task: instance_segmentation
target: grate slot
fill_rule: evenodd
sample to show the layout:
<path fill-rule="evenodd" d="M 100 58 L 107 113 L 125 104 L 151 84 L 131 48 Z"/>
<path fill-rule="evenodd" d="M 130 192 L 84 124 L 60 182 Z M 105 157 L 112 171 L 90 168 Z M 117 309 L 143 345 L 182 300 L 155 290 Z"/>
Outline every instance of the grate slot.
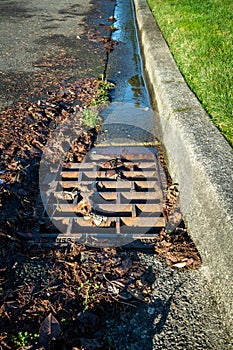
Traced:
<path fill-rule="evenodd" d="M 121 218 L 121 226 L 126 227 L 127 227 L 127 230 L 130 231 L 130 229 L 136 228 L 142 230 L 140 231 L 144 231 L 145 228 L 160 228 L 164 227 L 165 223 L 165 222 L 164 218 L 156 217 L 157 216 L 152 217 L 148 217 L 142 216 L 144 217 L 139 216 L 141 217 L 137 217 L 133 220 L 130 218 Z"/>
<path fill-rule="evenodd" d="M 146 192 L 138 192 L 134 191 L 136 192 L 127 192 L 121 193 L 121 201 L 123 204 L 126 203 L 159 203 L 161 198 L 160 197 L 159 193 L 154 191 Z"/>

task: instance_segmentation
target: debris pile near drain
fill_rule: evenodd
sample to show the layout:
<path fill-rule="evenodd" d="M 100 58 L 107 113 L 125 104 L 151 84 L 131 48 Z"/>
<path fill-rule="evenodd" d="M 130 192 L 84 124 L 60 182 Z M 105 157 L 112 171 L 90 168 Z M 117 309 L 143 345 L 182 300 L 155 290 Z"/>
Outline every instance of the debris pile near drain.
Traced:
<path fill-rule="evenodd" d="M 178 185 L 179 184 L 175 183 L 167 187 L 164 203 L 163 206 L 163 213 L 165 217 L 167 222 L 166 226 L 166 230 L 168 233 L 173 231 L 182 221 L 182 215 L 180 209 L 179 196 L 179 192 Z"/>
<path fill-rule="evenodd" d="M 121 157 L 122 158 L 118 158 L 112 159 L 108 161 L 100 163 L 100 167 L 99 172 L 101 175 L 101 171 L 105 171 L 105 176 L 108 178 L 116 178 L 118 177 L 122 179 L 124 178 L 122 171 L 128 170 L 131 171 L 137 170 L 139 169 L 138 164 L 137 164 L 132 161 L 129 162 L 129 161 Z M 127 163 L 126 165 L 125 160 Z"/>
<path fill-rule="evenodd" d="M 160 236 L 156 239 L 155 248 L 155 252 L 161 257 L 165 258 L 168 265 L 175 268 L 198 268 L 201 264 L 201 258 L 199 253 L 194 243 L 191 239 L 187 233 L 186 229 L 179 227 L 171 233 L 167 233 L 161 230 Z"/>
<path fill-rule="evenodd" d="M 65 167 L 69 167 L 69 163 L 73 163 L 76 162 L 81 163 L 86 155 L 87 153 L 93 146 L 96 134 L 95 130 L 88 130 L 88 132 L 84 132 L 80 135 L 78 139 L 73 142 L 72 142 L 70 150 L 67 152 L 64 165 Z"/>
<path fill-rule="evenodd" d="M 87 349 L 84 345 L 86 340 L 99 341 L 101 349 L 109 349 L 105 343 L 103 320 L 107 311 L 111 309 L 113 304 L 115 308 L 122 308 L 123 313 L 126 307 L 133 308 L 140 302 L 146 303 L 150 302 L 151 283 L 154 279 L 154 271 L 149 273 L 147 267 L 137 259 L 136 253 L 126 252 L 116 249 L 89 249 L 81 245 L 76 244 L 62 249 L 43 249 L 33 248 L 26 252 L 15 252 L 11 255 L 1 255 L 1 259 L 4 269 L 1 269 L 2 289 L 0 293 L 0 311 L 1 315 L 0 324 L 0 344 L 6 349 L 13 346 L 12 334 L 16 336 L 18 332 L 39 333 L 41 342 L 46 348 L 57 349 L 58 341 L 66 340 L 66 344 L 69 349 L 75 346 Z M 62 333 L 56 335 L 53 341 L 47 335 L 46 326 L 54 321 L 56 329 L 61 328 Z M 39 349 L 39 344 L 34 348 Z M 90 322 L 89 327 L 86 321 Z"/>
<path fill-rule="evenodd" d="M 178 187 L 178 183 L 177 185 L 176 183 L 170 186 L 169 186 L 166 192 L 166 196 L 164 204 L 164 214 L 166 215 L 167 219 L 169 218 L 171 214 L 178 205 L 179 192 Z"/>
<path fill-rule="evenodd" d="M 43 150 L 44 145 L 51 131 L 65 119 L 69 117 L 76 109 L 81 107 L 84 102 L 86 106 L 92 101 L 99 86 L 99 79 L 83 79 L 73 84 L 69 84 L 58 91 L 55 91 L 49 94 L 47 99 L 38 101 L 37 103 L 28 104 L 19 102 L 16 107 L 12 107 L 0 113 L 1 131 L 2 138 L 0 144 L 0 158 L 1 178 L 2 182 L 11 183 L 15 181 L 15 176 L 17 172 L 23 169 L 23 161 L 40 156 Z M 89 139 L 80 141 L 84 143 L 89 143 Z M 75 102 L 81 105 L 73 107 Z M 12 137 L 12 130 L 14 130 L 14 137 Z M 88 138 L 90 136 L 84 136 Z"/>
<path fill-rule="evenodd" d="M 89 221 L 91 222 L 93 226 L 99 226 L 110 227 L 111 225 L 111 221 L 105 216 L 99 215 L 95 213 L 93 208 L 92 201 L 91 197 L 87 196 L 87 192 L 80 191 L 80 195 L 83 199 L 77 204 L 76 208 L 76 212 L 82 214 L 85 221 Z"/>
<path fill-rule="evenodd" d="M 29 231 L 35 221 L 35 214 L 34 209 L 36 198 L 39 194 L 38 177 L 38 173 L 39 163 L 46 141 L 57 125 L 77 111 L 91 104 L 91 102 L 97 98 L 102 81 L 98 79 L 89 78 L 79 80 L 74 83 L 67 83 L 60 87 L 60 89 L 47 93 L 47 98 L 41 98 L 37 102 L 29 103 L 20 102 L 15 106 L 9 107 L 7 110 L 0 112 L 0 130 L 1 134 L 0 149 L 0 206 L 1 212 L 0 223 L 2 232 L 13 234 L 20 231 Z M 91 130 L 90 134 L 86 133 L 82 135 L 79 143 L 83 145 L 83 151 L 81 156 L 90 149 L 93 141 L 93 133 Z M 71 147 L 78 148 L 75 144 Z M 77 153 L 81 154 L 77 148 Z"/>

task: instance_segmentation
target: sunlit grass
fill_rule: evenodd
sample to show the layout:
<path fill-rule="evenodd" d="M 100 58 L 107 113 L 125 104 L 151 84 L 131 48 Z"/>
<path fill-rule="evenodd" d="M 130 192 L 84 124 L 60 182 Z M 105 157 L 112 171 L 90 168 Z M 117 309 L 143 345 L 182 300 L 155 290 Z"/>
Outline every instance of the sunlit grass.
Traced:
<path fill-rule="evenodd" d="M 148 0 L 148 3 L 167 42 L 181 72 L 192 90 L 197 96 L 215 124 L 233 147 L 233 68 L 233 0 Z"/>

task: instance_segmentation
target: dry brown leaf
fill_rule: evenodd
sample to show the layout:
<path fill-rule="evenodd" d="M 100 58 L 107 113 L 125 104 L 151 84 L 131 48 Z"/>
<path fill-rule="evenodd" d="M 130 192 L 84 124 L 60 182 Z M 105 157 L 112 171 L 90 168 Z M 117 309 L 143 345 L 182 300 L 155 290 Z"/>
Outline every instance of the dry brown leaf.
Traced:
<path fill-rule="evenodd" d="M 55 317 L 50 313 L 44 320 L 42 323 L 39 334 L 39 341 L 42 346 L 46 349 L 48 349 L 50 342 L 58 337 L 62 331 L 59 323 Z"/>
<path fill-rule="evenodd" d="M 185 267 L 187 264 L 187 263 L 185 260 L 184 262 L 180 262 L 172 265 L 172 267 L 181 268 Z"/>

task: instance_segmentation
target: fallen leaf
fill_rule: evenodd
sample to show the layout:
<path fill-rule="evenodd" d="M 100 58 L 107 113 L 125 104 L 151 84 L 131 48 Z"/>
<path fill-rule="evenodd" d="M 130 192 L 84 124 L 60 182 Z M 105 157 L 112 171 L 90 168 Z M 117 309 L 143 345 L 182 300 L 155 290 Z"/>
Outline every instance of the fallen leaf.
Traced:
<path fill-rule="evenodd" d="M 55 317 L 50 313 L 44 320 L 42 323 L 39 334 L 39 341 L 42 346 L 46 349 L 48 349 L 50 342 L 58 337 L 62 331 L 59 323 Z"/>
<path fill-rule="evenodd" d="M 180 262 L 172 265 L 172 267 L 182 268 L 186 266 L 187 262 L 186 261 L 184 262 Z"/>
<path fill-rule="evenodd" d="M 131 267 L 132 267 L 132 260 L 130 258 L 126 258 L 128 259 L 123 260 L 120 266 L 118 266 L 115 270 L 120 276 L 121 277 L 128 272 Z"/>

